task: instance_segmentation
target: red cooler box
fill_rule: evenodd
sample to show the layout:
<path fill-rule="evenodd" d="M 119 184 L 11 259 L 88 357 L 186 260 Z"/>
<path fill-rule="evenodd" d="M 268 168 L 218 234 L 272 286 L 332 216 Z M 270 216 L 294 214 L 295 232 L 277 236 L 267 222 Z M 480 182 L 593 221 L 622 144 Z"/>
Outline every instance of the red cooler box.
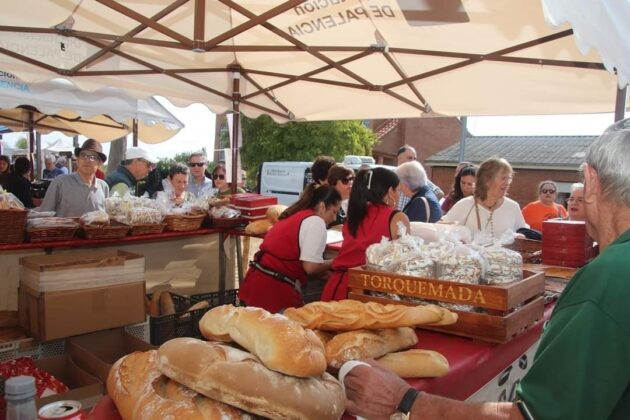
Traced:
<path fill-rule="evenodd" d="M 580 267 L 584 265 L 594 258 L 597 254 L 597 249 L 592 238 L 587 234 L 586 229 L 585 222 L 579 221 L 553 220 L 543 221 L 542 256 L 542 264 L 571 267 Z"/>
<path fill-rule="evenodd" d="M 242 216 L 247 219 L 253 220 L 265 218 L 268 207 L 277 204 L 277 197 L 264 195 L 253 193 L 242 193 L 238 194 L 235 194 L 230 197 L 230 206 L 240 211 Z"/>

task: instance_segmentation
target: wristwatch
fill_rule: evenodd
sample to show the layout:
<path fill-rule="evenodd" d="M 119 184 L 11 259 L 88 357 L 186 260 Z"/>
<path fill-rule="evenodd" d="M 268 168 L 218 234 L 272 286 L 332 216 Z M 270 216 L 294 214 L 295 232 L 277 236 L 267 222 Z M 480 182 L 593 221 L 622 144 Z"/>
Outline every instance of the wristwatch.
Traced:
<path fill-rule="evenodd" d="M 390 420 L 409 420 L 411 412 L 412 407 L 416 399 L 420 393 L 420 391 L 413 388 L 409 388 L 406 392 L 397 407 L 397 412 L 390 416 Z"/>

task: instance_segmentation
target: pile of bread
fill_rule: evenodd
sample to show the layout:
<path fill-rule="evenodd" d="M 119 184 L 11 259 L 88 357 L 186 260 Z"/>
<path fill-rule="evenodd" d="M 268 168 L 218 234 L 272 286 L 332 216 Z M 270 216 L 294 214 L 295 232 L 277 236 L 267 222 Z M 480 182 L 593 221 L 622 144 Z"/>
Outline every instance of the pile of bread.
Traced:
<path fill-rule="evenodd" d="M 278 222 L 279 218 L 282 213 L 288 207 L 283 205 L 278 204 L 276 205 L 272 205 L 267 208 L 265 218 L 253 221 L 248 224 L 245 229 L 246 233 L 254 235 L 260 235 L 266 233 L 274 224 Z"/>
<path fill-rule="evenodd" d="M 423 350 L 385 354 L 414 346 L 418 342 L 412 327 L 421 324 L 448 324 L 456 321 L 456 315 L 438 306 L 415 306 L 385 305 L 346 300 L 338 302 L 316 302 L 300 308 L 287 309 L 284 315 L 272 314 L 260 308 L 225 305 L 209 310 L 199 322 L 200 330 L 207 341 L 191 338 L 177 338 L 165 343 L 157 350 L 133 353 L 118 360 L 111 369 L 107 383 L 108 392 L 124 419 L 166 418 L 175 419 L 215 419 L 252 418 L 249 413 L 273 419 L 340 419 L 345 409 L 345 396 L 342 385 L 326 370 L 328 366 L 337 367 L 347 360 L 369 357 L 377 358 L 384 366 L 397 372 L 403 377 L 422 376 L 440 376 L 448 371 L 448 361 L 438 353 Z"/>

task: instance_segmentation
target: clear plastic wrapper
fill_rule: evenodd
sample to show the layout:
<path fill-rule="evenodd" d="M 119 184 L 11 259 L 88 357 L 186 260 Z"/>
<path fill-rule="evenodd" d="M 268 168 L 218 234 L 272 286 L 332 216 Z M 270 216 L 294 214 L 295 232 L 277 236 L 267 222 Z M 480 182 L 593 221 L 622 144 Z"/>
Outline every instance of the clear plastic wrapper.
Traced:
<path fill-rule="evenodd" d="M 96 227 L 109 225 L 110 219 L 108 213 L 104 211 L 94 211 L 83 214 L 79 219 L 81 224 L 85 226 L 91 226 Z"/>
<path fill-rule="evenodd" d="M 133 207 L 127 215 L 127 224 L 134 226 L 140 225 L 144 225 L 159 224 L 162 222 L 164 217 L 160 211 L 156 209 L 147 207 Z"/>
<path fill-rule="evenodd" d="M 479 284 L 483 271 L 483 260 L 477 251 L 465 245 L 460 245 L 454 247 L 451 251 L 438 258 L 436 270 L 438 279 L 453 281 L 471 284 Z"/>
<path fill-rule="evenodd" d="M 219 207 L 213 207 L 209 210 L 208 214 L 213 218 L 233 218 L 240 217 L 241 213 L 240 211 L 226 206 Z"/>
<path fill-rule="evenodd" d="M 33 219 L 47 217 L 54 217 L 56 213 L 56 212 L 53 211 L 41 212 L 33 210 L 30 210 L 27 215 L 27 219 Z"/>
<path fill-rule="evenodd" d="M 31 219 L 27 220 L 27 229 L 42 228 L 78 228 L 79 226 L 78 222 L 72 218 L 50 217 L 39 218 Z"/>
<path fill-rule="evenodd" d="M 491 285 L 512 283 L 513 282 L 522 280 L 522 276 L 523 262 L 522 257 L 518 252 L 499 246 L 492 246 L 479 249 L 479 253 L 485 262 L 485 270 L 483 278 L 483 282 Z"/>
<path fill-rule="evenodd" d="M 0 210 L 16 209 L 23 210 L 24 206 L 23 204 L 16 196 L 9 192 L 4 191 L 0 189 Z"/>

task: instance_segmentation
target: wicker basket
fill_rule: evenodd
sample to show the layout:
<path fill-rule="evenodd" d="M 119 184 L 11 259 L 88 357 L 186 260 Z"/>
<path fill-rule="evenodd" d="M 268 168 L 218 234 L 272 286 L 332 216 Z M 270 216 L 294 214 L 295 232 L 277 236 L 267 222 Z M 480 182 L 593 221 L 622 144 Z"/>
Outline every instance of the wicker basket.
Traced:
<path fill-rule="evenodd" d="M 27 230 L 27 232 L 30 242 L 39 242 L 56 241 L 71 240 L 73 239 L 78 228 L 78 227 L 54 227 L 32 228 Z"/>
<path fill-rule="evenodd" d="M 25 222 L 28 211 L 19 209 L 4 209 L 0 211 L 0 243 L 18 243 L 24 241 L 24 232 Z"/>
<path fill-rule="evenodd" d="M 129 233 L 130 236 L 135 236 L 151 234 L 155 234 L 162 233 L 165 228 L 166 224 L 164 223 L 157 224 L 153 224 L 133 225 Z"/>
<path fill-rule="evenodd" d="M 109 225 L 97 226 L 92 226 L 86 225 L 82 226 L 83 233 L 86 239 L 116 239 L 125 237 L 131 228 L 130 226 L 118 222 L 112 221 Z"/>
<path fill-rule="evenodd" d="M 164 220 L 166 224 L 166 231 L 191 231 L 196 230 L 200 228 L 206 215 L 204 212 L 199 214 L 191 215 L 167 215 Z"/>

